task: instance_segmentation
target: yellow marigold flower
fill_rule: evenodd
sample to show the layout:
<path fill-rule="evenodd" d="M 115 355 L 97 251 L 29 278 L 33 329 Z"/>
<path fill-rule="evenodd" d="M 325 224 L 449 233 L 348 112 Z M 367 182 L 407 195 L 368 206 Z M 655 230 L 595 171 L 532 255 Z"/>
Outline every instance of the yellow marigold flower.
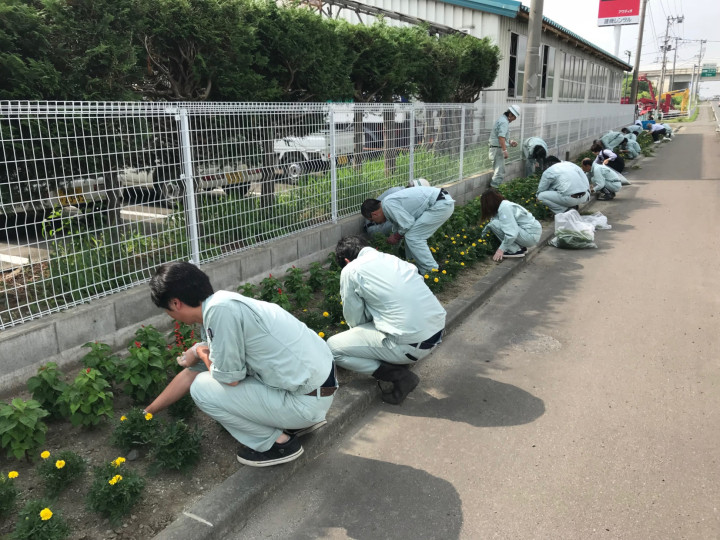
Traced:
<path fill-rule="evenodd" d="M 452 244 L 456 244 L 456 241 L 453 241 Z"/>
<path fill-rule="evenodd" d="M 41 520 L 46 521 L 50 519 L 53 515 L 52 511 L 48 508 L 45 508 L 39 513 Z"/>
<path fill-rule="evenodd" d="M 341 326 L 342 325 L 345 325 L 346 324 L 345 321 L 340 321 Z"/>
<path fill-rule="evenodd" d="M 120 419 L 121 423 L 122 422 L 127 420 L 127 417 L 124 415 L 122 415 Z"/>
<path fill-rule="evenodd" d="M 46 459 L 50 456 L 50 452 L 46 450 L 41 453 L 41 457 L 42 459 Z"/>
<path fill-rule="evenodd" d="M 327 312 L 323 312 L 323 317 L 329 317 L 329 313 Z"/>
<path fill-rule="evenodd" d="M 108 482 L 110 485 L 114 485 L 118 482 L 122 481 L 123 477 L 120 475 L 115 475 L 115 476 L 108 481 Z"/>
<path fill-rule="evenodd" d="M 467 236 L 465 235 L 463 235 L 463 239 L 467 239 Z"/>
<path fill-rule="evenodd" d="M 463 266 L 464 266 L 464 262 L 461 262 L 460 265 Z"/>
<path fill-rule="evenodd" d="M 447 274 L 446 270 L 442 270 L 442 274 Z"/>
<path fill-rule="evenodd" d="M 476 247 L 476 243 L 472 243 L 472 247 Z"/>
<path fill-rule="evenodd" d="M 448 235 L 444 235 L 446 239 L 447 237 L 448 239 Z"/>
<path fill-rule="evenodd" d="M 447 260 L 446 259 L 445 264 L 449 263 L 449 260 Z"/>
<path fill-rule="evenodd" d="M 322 338 L 326 337 L 325 336 L 325 333 L 321 331 L 322 332 L 318 332 L 318 336 Z"/>
<path fill-rule="evenodd" d="M 431 268 L 431 272 L 438 272 L 438 269 L 437 268 L 433 268 L 432 270 Z"/>
<path fill-rule="evenodd" d="M 57 460 L 55 465 L 57 469 L 62 469 L 65 465 L 65 461 L 63 460 Z"/>
<path fill-rule="evenodd" d="M 436 278 L 434 278 L 434 282 L 436 283 L 440 281 L 439 280 L 436 276 Z"/>
<path fill-rule="evenodd" d="M 16 471 L 10 471 L 8 474 L 8 478 L 11 479 L 17 478 L 19 475 L 20 474 Z"/>
<path fill-rule="evenodd" d="M 307 309 L 304 309 L 301 311 L 306 312 L 307 312 Z"/>
<path fill-rule="evenodd" d="M 436 251 L 434 247 L 430 247 L 431 250 L 434 254 Z"/>
<path fill-rule="evenodd" d="M 146 421 L 148 421 L 152 419 L 153 417 L 152 413 L 148 413 L 150 412 L 146 413 L 144 417 Z"/>
<path fill-rule="evenodd" d="M 429 275 L 427 274 L 425 274 L 424 277 L 425 279 L 429 279 Z"/>
<path fill-rule="evenodd" d="M 459 255 L 465 255 L 465 252 L 463 251 L 459 253 L 461 254 Z"/>
<path fill-rule="evenodd" d="M 114 460 L 110 463 L 115 467 L 117 467 L 119 466 L 127 460 L 123 457 L 119 457 Z"/>

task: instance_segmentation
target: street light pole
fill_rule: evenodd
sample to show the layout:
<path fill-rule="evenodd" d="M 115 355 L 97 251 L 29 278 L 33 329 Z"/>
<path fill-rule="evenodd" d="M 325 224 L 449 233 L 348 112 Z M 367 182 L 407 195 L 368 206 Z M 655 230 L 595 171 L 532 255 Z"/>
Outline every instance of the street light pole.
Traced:
<path fill-rule="evenodd" d="M 642 43 L 644 27 L 647 0 L 642 0 L 640 13 L 639 30 L 633 74 L 630 97 L 630 103 L 635 104 L 637 103 L 638 86 L 638 81 L 642 48 Z"/>

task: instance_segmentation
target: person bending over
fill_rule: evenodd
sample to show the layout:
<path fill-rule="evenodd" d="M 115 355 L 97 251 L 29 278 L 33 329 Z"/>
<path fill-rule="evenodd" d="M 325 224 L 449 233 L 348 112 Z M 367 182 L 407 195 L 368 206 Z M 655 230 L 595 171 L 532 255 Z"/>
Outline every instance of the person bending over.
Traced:
<path fill-rule="evenodd" d="M 184 368 L 145 410 L 154 414 L 172 404 L 189 392 L 199 408 L 222 425 L 242 445 L 237 454 L 238 461 L 248 466 L 265 467 L 294 460 L 303 453 L 297 434 L 323 424 L 337 386 L 332 355 L 326 344 L 317 334 L 278 305 L 256 300 L 228 291 L 214 291 L 207 275 L 194 265 L 186 262 L 172 262 L 160 266 L 150 282 L 152 301 L 174 319 L 187 324 L 200 324 L 203 343 L 193 347 L 177 360 Z"/>
<path fill-rule="evenodd" d="M 482 231 L 483 237 L 488 229 L 502 242 L 493 256 L 494 261 L 499 262 L 506 258 L 513 258 L 524 257 L 528 247 L 534 246 L 539 242 L 542 231 L 542 226 L 527 209 L 506 199 L 496 190 L 490 187 L 481 197 L 481 222 L 489 221 Z"/>
<path fill-rule="evenodd" d="M 541 176 L 536 195 L 538 200 L 543 203 L 555 214 L 562 213 L 581 204 L 588 202 L 590 198 L 588 179 L 582 169 L 573 163 L 560 161 L 557 157 L 551 156 L 546 159 L 548 167 Z"/>
<path fill-rule="evenodd" d="M 382 391 L 382 401 L 399 405 L 419 383 L 419 377 L 408 368 L 431 353 L 441 340 L 446 318 L 445 310 L 412 265 L 392 255 L 380 252 L 369 246 L 364 238 L 352 236 L 340 239 L 336 248 L 336 260 L 341 267 L 340 288 L 344 318 L 350 329 L 330 337 L 327 342 L 337 365 L 356 372 L 374 376 Z"/>
<path fill-rule="evenodd" d="M 547 145 L 543 139 L 539 137 L 530 137 L 524 141 L 522 148 L 523 156 L 525 159 L 525 177 L 535 174 L 538 167 L 541 172 L 544 168 L 544 161 L 548 154 L 548 149 Z"/>
<path fill-rule="evenodd" d="M 623 171 L 625 166 L 624 159 L 616 154 L 611 149 L 606 149 L 601 141 L 595 140 L 590 149 L 596 156 L 596 161 L 600 164 L 606 165 L 620 173 Z"/>
<path fill-rule="evenodd" d="M 619 173 L 607 166 L 599 164 L 588 158 L 583 159 L 581 167 L 589 178 L 592 189 L 597 195 L 597 200 L 612 200 L 620 190 L 622 185 Z"/>

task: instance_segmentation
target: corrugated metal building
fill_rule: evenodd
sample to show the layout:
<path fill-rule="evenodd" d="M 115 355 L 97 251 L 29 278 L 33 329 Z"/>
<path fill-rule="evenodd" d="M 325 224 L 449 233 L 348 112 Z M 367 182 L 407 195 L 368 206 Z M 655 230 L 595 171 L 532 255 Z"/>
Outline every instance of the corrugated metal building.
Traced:
<path fill-rule="evenodd" d="M 321 10 L 326 16 L 344 19 L 354 23 L 372 24 L 376 17 L 383 16 L 389 24 L 401 25 L 427 23 L 434 32 L 461 32 L 480 38 L 489 37 L 500 49 L 502 57 L 497 78 L 491 88 L 483 92 L 481 101 L 491 105 L 522 100 L 529 17 L 529 8 L 514 0 L 338 0 L 323 1 L 315 0 L 308 3 Z M 541 71 L 537 102 L 554 102 L 619 103 L 624 72 L 632 70 L 632 66 L 549 19 L 544 17 L 540 56 Z"/>

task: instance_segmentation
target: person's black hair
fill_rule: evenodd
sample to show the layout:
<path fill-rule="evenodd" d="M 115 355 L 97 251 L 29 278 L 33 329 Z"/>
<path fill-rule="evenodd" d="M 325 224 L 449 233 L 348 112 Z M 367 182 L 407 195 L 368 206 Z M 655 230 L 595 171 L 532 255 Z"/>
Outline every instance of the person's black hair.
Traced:
<path fill-rule="evenodd" d="M 539 145 L 536 145 L 533 150 L 531 157 L 537 160 L 544 159 L 547 155 L 545 148 Z"/>
<path fill-rule="evenodd" d="M 551 155 L 546 158 L 545 159 L 545 167 L 546 169 L 553 165 L 561 162 L 561 160 L 557 157 L 553 155 Z"/>
<path fill-rule="evenodd" d="M 196 266 L 187 262 L 171 262 L 159 266 L 150 281 L 151 297 L 155 305 L 163 309 L 168 309 L 171 299 L 176 298 L 191 307 L 199 307 L 203 301 L 214 293 L 213 288 L 207 275 Z"/>
<path fill-rule="evenodd" d="M 582 165 L 585 166 L 591 166 L 594 160 L 590 158 L 584 158 L 582 161 Z"/>
<path fill-rule="evenodd" d="M 500 204 L 507 199 L 496 189 L 491 187 L 484 192 L 481 196 L 481 221 L 483 222 L 492 218 L 497 215 Z"/>
<path fill-rule="evenodd" d="M 601 141 L 597 140 L 591 145 L 590 150 L 592 152 L 600 152 L 605 149 L 604 145 Z"/>
<path fill-rule="evenodd" d="M 362 216 L 369 220 L 371 217 L 372 212 L 377 211 L 381 206 L 381 201 L 374 199 L 367 199 L 362 203 L 361 208 L 361 212 Z"/>
<path fill-rule="evenodd" d="M 623 127 L 621 130 L 621 132 L 626 134 L 630 133 L 629 129 L 627 127 Z"/>
<path fill-rule="evenodd" d="M 368 240 L 360 236 L 347 236 L 349 237 L 344 237 L 337 243 L 335 251 L 336 261 L 341 268 L 345 267 L 347 263 L 345 259 L 352 261 L 356 259 L 362 249 L 369 246 Z"/>

